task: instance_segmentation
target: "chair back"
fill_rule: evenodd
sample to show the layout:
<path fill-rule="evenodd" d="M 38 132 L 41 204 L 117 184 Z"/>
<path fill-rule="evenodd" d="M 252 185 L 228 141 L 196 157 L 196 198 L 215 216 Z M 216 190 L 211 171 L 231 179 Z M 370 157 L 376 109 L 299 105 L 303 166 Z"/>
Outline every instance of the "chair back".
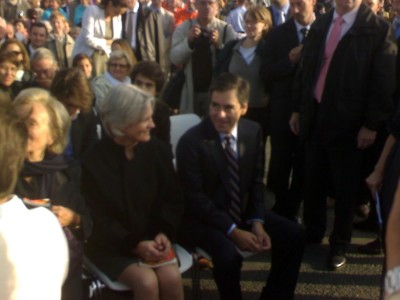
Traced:
<path fill-rule="evenodd" d="M 171 127 L 171 140 L 172 148 L 174 156 L 175 158 L 176 152 L 176 148 L 180 138 L 187 130 L 194 126 L 198 124 L 201 120 L 199 116 L 195 114 L 183 114 L 181 115 L 175 115 L 170 117 Z"/>

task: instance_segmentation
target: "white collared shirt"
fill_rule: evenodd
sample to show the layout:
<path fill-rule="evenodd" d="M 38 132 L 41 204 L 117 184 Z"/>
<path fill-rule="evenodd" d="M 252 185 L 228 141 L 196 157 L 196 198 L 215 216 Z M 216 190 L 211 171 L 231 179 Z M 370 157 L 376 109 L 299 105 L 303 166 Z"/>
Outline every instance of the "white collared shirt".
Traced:
<path fill-rule="evenodd" d="M 229 134 L 232 139 L 231 140 L 231 145 L 230 145 L 232 149 L 236 154 L 237 155 L 239 155 L 238 150 L 238 146 L 237 144 L 238 140 L 238 136 L 237 123 L 230 134 Z M 223 133 L 219 133 L 222 147 L 224 148 L 225 146 L 225 138 L 228 134 Z"/>
<path fill-rule="evenodd" d="M 305 26 L 303 25 L 302 25 L 295 20 L 294 21 L 296 27 L 297 37 L 298 35 L 299 44 L 303 39 L 303 33 L 302 35 L 301 31 L 303 28 L 307 28 L 307 30 L 309 30 L 311 26 L 312 22 L 314 22 L 315 18 L 315 14 L 313 20 L 310 24 L 309 24 Z"/>
<path fill-rule="evenodd" d="M 360 6 L 357 6 L 349 12 L 343 15 L 342 17 L 344 21 L 342 25 L 340 39 L 346 34 L 353 25 L 355 21 L 358 11 Z M 326 43 L 333 27 L 334 22 L 339 16 L 335 9 L 333 17 L 329 30 L 326 40 Z"/>
<path fill-rule="evenodd" d="M 133 26 L 131 41 L 131 47 L 134 49 L 136 49 L 136 29 L 137 21 L 139 6 L 139 2 L 137 1 L 133 9 L 132 10 L 128 10 L 126 14 L 127 18 L 132 18 L 132 22 Z M 125 22 L 125 31 L 128 32 L 128 25 L 129 23 L 127 19 Z"/>

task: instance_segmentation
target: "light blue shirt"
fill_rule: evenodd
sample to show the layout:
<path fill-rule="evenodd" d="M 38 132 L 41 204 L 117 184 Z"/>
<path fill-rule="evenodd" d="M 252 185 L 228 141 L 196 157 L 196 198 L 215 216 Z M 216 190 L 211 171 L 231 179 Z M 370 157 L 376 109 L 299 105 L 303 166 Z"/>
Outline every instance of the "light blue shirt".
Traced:
<path fill-rule="evenodd" d="M 276 26 L 283 24 L 288 18 L 289 16 L 289 10 L 290 6 L 288 2 L 284 7 L 280 8 L 277 7 L 273 5 L 271 5 L 272 10 L 273 14 L 273 18 Z M 284 14 L 284 19 L 282 23 L 281 17 L 282 13 Z"/>

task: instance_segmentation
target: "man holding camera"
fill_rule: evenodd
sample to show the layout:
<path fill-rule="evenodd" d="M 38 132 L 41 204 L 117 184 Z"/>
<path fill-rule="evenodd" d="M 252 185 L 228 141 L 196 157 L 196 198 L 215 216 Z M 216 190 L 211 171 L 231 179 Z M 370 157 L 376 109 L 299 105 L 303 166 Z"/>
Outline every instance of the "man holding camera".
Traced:
<path fill-rule="evenodd" d="M 228 41 L 235 39 L 236 34 L 232 26 L 216 18 L 218 11 L 218 2 L 215 0 L 196 0 L 195 5 L 198 12 L 198 17 L 194 20 L 188 20 L 181 24 L 175 31 L 172 38 L 172 45 L 170 53 L 171 62 L 177 65 L 183 65 L 185 74 L 185 82 L 181 94 L 180 113 L 189 113 L 193 112 L 201 116 L 206 115 L 208 110 L 208 90 L 211 83 L 216 53 L 217 49 L 221 49 Z"/>

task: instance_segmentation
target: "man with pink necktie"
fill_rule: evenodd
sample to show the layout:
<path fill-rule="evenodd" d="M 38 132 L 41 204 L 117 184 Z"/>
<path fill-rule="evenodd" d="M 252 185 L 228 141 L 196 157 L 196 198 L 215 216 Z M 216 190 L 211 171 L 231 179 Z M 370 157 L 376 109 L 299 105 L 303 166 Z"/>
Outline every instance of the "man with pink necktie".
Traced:
<path fill-rule="evenodd" d="M 395 69 L 397 48 L 392 37 L 391 26 L 383 19 L 375 16 L 371 10 L 360 0 L 335 0 L 335 8 L 315 21 L 311 27 L 304 47 L 302 59 L 294 86 L 294 110 L 290 122 L 291 130 L 306 142 L 306 165 L 304 211 L 304 223 L 306 227 L 306 238 L 309 243 L 320 244 L 324 236 L 326 227 L 326 196 L 329 188 L 335 198 L 335 215 L 333 229 L 329 239 L 330 250 L 326 264 L 331 271 L 343 267 L 346 263 L 346 252 L 351 240 L 354 207 L 360 188 L 363 151 L 375 142 L 376 132 L 390 116 L 393 110 L 392 96 L 395 84 Z"/>

